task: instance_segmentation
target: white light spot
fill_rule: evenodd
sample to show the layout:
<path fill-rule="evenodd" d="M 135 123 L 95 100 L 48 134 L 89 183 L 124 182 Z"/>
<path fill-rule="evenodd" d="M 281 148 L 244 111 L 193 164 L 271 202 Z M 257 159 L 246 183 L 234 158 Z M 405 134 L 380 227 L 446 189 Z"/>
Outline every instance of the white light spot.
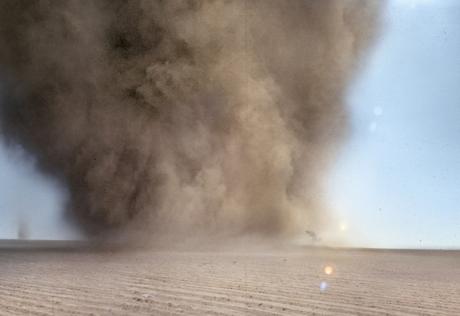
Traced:
<path fill-rule="evenodd" d="M 323 280 L 320 284 L 320 291 L 322 292 L 326 291 L 328 287 L 328 283 L 324 281 Z"/>
<path fill-rule="evenodd" d="M 373 133 L 374 132 L 377 130 L 377 124 L 376 122 L 372 122 L 369 126 L 369 131 Z"/>
<path fill-rule="evenodd" d="M 348 226 L 346 222 L 342 222 L 339 227 L 340 231 L 344 232 L 345 231 L 348 229 Z"/>
<path fill-rule="evenodd" d="M 379 107 L 381 106 L 378 106 L 374 107 L 374 108 L 373 112 L 375 116 L 381 116 L 383 113 L 383 108 Z"/>

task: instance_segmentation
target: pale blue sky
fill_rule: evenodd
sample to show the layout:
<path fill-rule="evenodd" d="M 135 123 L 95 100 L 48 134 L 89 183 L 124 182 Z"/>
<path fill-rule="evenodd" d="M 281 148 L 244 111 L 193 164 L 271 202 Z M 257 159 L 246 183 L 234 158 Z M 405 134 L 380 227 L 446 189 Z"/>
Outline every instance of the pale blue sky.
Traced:
<path fill-rule="evenodd" d="M 460 1 L 450 0 L 393 0 L 386 6 L 384 24 L 380 36 L 355 80 L 349 90 L 347 100 L 352 119 L 352 135 L 345 145 L 328 181 L 328 199 L 339 220 L 346 222 L 347 229 L 344 233 L 355 246 L 386 247 L 427 247 L 460 248 L 460 86 Z M 17 223 L 21 215 L 29 218 L 31 238 L 75 238 L 79 233 L 63 221 L 64 194 L 57 183 L 34 171 L 33 161 L 27 160 L 18 150 L 6 151 L 4 145 L 0 142 L 0 238 L 14 238 L 17 234 Z"/>
<path fill-rule="evenodd" d="M 22 222 L 27 224 L 29 237 L 35 239 L 73 239 L 79 236 L 78 230 L 71 226 L 65 221 L 63 212 L 66 194 L 60 185 L 51 179 L 44 176 L 36 171 L 33 160 L 22 152 L 20 148 L 15 148 L 7 147 L 4 143 L 0 141 L 0 238 L 16 238 L 18 231 L 18 224 L 22 219 Z"/>
<path fill-rule="evenodd" d="M 347 101 L 352 115 L 352 136 L 345 147 L 330 180 L 330 202 L 341 218 L 348 223 L 348 234 L 354 245 L 378 247 L 423 247 L 460 248 L 460 1 L 447 1 L 433 0 L 415 1 L 393 0 L 386 8 L 384 24 L 381 36 L 372 50 L 364 67 L 350 89 Z"/>

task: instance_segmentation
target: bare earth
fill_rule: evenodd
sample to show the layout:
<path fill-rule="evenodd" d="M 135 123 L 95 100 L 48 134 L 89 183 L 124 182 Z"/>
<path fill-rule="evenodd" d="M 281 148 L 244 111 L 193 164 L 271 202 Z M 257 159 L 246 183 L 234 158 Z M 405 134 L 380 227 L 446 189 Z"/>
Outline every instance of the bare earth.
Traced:
<path fill-rule="evenodd" d="M 0 250 L 0 315 L 203 315 L 460 315 L 460 253 L 441 251 L 383 251 L 300 248 L 288 251 L 223 253 L 213 252 L 169 252 L 159 251 L 107 252 L 103 253 L 75 248 L 71 251 L 49 250 L 20 250 L 6 249 Z M 333 266 L 333 274 L 325 275 L 324 266 Z M 323 291 L 319 290 L 322 281 L 329 285 Z"/>

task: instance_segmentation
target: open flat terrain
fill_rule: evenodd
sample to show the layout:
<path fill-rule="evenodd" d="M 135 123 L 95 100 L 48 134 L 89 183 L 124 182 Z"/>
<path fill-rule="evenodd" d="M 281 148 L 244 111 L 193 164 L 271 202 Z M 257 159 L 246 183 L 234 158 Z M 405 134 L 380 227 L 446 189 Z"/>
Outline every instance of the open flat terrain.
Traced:
<path fill-rule="evenodd" d="M 175 252 L 155 251 L 101 252 L 74 247 L 67 251 L 56 249 L 41 250 L 7 249 L 0 250 L 0 315 L 460 315 L 460 253 L 441 251 L 391 251 L 343 250 L 308 248 L 259 252 Z M 323 269 L 327 266 L 332 267 L 328 276 Z"/>

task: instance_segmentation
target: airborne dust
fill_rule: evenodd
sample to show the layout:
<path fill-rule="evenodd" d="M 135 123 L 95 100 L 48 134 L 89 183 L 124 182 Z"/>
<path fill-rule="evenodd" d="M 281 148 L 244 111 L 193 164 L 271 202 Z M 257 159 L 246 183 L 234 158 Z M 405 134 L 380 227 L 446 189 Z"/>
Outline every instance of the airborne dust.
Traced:
<path fill-rule="evenodd" d="M 61 181 L 69 193 L 67 211 L 89 236 L 100 238 L 116 235 L 143 236 L 148 238 L 161 234 L 183 236 L 196 233 L 237 235 L 249 233 L 285 237 L 308 229 L 317 232 L 328 224 L 328 211 L 321 197 L 321 181 L 347 134 L 348 120 L 344 99 L 345 90 L 374 35 L 379 5 L 372 1 L 143 1 L 49 1 L 4 0 L 0 2 L 0 73 L 5 90 L 0 109 L 0 125 L 2 136 L 11 143 L 19 144 L 35 158 L 41 171 Z"/>

